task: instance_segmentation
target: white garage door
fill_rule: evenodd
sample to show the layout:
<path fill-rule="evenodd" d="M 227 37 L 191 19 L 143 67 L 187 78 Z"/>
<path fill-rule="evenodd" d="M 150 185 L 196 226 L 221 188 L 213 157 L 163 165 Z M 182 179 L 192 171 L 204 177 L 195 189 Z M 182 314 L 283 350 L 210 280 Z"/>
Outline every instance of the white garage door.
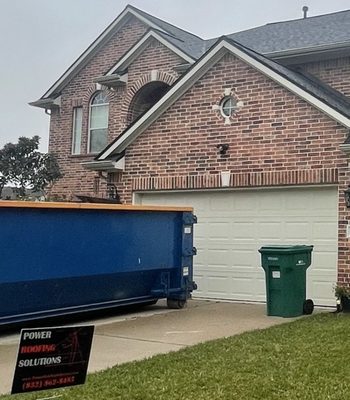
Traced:
<path fill-rule="evenodd" d="M 142 204 L 185 205 L 193 206 L 199 222 L 195 227 L 195 245 L 199 253 L 194 259 L 194 273 L 198 288 L 194 296 L 200 297 L 249 301 L 266 301 L 265 280 L 258 250 L 262 245 L 281 244 L 313 244 L 312 265 L 307 272 L 307 297 L 313 299 L 315 304 L 334 306 L 335 302 L 333 287 L 337 278 L 337 188 L 311 188 L 264 190 L 149 193 L 137 195 L 137 202 Z"/>

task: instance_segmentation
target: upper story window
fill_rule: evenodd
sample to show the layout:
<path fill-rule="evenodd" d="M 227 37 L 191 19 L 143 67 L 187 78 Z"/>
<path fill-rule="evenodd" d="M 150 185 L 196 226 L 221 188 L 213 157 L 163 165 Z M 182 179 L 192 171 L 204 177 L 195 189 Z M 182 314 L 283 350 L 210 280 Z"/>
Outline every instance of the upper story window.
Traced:
<path fill-rule="evenodd" d="M 150 109 L 155 103 L 159 101 L 169 89 L 169 85 L 163 82 L 159 81 L 155 81 L 147 84 L 140 89 L 135 95 L 130 105 L 128 119 L 129 124 L 141 115 Z"/>
<path fill-rule="evenodd" d="M 104 149 L 107 144 L 108 126 L 109 106 L 109 102 L 108 97 L 106 93 L 101 91 L 95 94 L 92 98 L 90 103 L 89 122 L 89 153 L 97 153 Z"/>
<path fill-rule="evenodd" d="M 221 108 L 221 112 L 224 118 L 225 117 L 231 117 L 236 110 L 237 108 L 237 103 L 235 99 L 231 96 L 227 96 L 225 97 L 224 97 L 220 104 Z"/>
<path fill-rule="evenodd" d="M 82 107 L 77 107 L 73 108 L 73 122 L 72 143 L 72 154 L 74 155 L 81 154 L 81 148 L 82 126 Z"/>

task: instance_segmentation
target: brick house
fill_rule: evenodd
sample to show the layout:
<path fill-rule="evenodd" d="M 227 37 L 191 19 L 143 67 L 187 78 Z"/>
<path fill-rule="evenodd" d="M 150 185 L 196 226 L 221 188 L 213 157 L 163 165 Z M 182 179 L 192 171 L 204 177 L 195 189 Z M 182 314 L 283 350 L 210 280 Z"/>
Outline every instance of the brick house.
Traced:
<path fill-rule="evenodd" d="M 343 195 L 350 181 L 348 153 L 350 149 L 350 11 L 271 24 L 211 40 L 204 40 L 131 6 L 127 7 L 40 99 L 30 104 L 51 111 L 49 150 L 57 155 L 65 177 L 55 185 L 51 194 L 71 200 L 75 194 L 97 196 L 118 196 L 123 203 L 193 205 L 199 220 L 196 230 L 196 243 L 195 278 L 199 287 L 196 296 L 247 301 L 265 301 L 264 277 L 257 249 L 264 244 L 314 244 L 312 268 L 308 272 L 308 296 L 320 305 L 334 305 L 333 285 L 337 282 L 350 282 L 348 227 L 349 212 Z"/>

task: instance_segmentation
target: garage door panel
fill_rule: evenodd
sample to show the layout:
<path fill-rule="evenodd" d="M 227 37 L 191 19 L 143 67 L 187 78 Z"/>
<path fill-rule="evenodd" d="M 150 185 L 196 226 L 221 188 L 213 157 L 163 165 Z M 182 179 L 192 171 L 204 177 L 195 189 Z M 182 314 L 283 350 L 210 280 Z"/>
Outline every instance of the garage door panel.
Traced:
<path fill-rule="evenodd" d="M 256 278 L 255 283 L 254 293 L 255 297 L 254 301 L 259 301 L 263 302 L 266 301 L 266 296 L 265 277 L 263 273 L 262 275 Z"/>
<path fill-rule="evenodd" d="M 274 196 L 271 196 L 271 195 L 267 193 L 261 192 L 261 196 L 259 198 L 259 208 L 260 212 L 264 212 L 269 214 L 270 215 L 279 215 L 282 209 L 283 211 L 284 208 L 284 199 L 282 195 L 280 193 L 274 192 Z"/>
<path fill-rule="evenodd" d="M 314 222 L 312 226 L 312 234 L 314 241 L 321 240 L 319 239 L 329 241 L 330 234 L 333 237 L 337 235 L 337 226 L 335 226 L 334 222 L 330 220 L 326 221 L 322 221 Z"/>
<path fill-rule="evenodd" d="M 250 221 L 242 221 L 236 222 L 238 221 L 232 221 L 231 236 L 234 239 L 238 239 L 242 240 L 247 239 L 253 240 L 255 233 L 255 224 Z"/>
<path fill-rule="evenodd" d="M 312 257 L 312 263 L 310 269 L 309 267 L 310 273 L 313 277 L 317 276 L 321 276 L 324 274 L 334 277 L 334 268 L 332 268 L 333 262 L 334 262 L 334 258 L 332 254 L 328 254 L 324 253 L 321 254 L 315 253 L 314 257 Z M 329 260 L 329 262 L 326 261 Z M 335 281 L 332 282 L 335 283 Z"/>
<path fill-rule="evenodd" d="M 230 250 L 223 250 L 211 249 L 209 248 L 207 260 L 208 265 L 215 266 L 222 266 L 226 268 L 229 268 L 226 261 L 232 257 L 231 252 Z"/>
<path fill-rule="evenodd" d="M 283 225 L 281 222 L 269 221 L 263 221 L 256 224 L 257 230 L 257 237 L 262 239 L 265 240 L 270 240 L 272 244 L 275 240 L 279 240 L 283 235 L 282 233 Z"/>
<path fill-rule="evenodd" d="M 207 285 L 208 289 L 208 293 L 217 297 L 221 297 L 230 290 L 231 282 L 231 280 L 223 273 L 222 272 L 221 276 L 218 274 L 213 274 L 207 275 L 208 281 Z"/>
<path fill-rule="evenodd" d="M 198 288 L 196 291 L 196 295 L 204 297 L 208 290 L 207 285 L 207 277 L 201 274 L 196 273 L 195 275 L 194 273 L 194 280 L 196 281 Z"/>
<path fill-rule="evenodd" d="M 225 199 L 225 197 L 216 196 L 215 198 L 209 197 L 209 209 L 212 213 L 213 211 L 218 213 L 222 212 L 226 214 L 226 212 L 234 209 L 234 203 L 232 199 Z"/>
<path fill-rule="evenodd" d="M 301 220 L 291 221 L 286 221 L 284 225 L 284 233 L 285 239 L 290 240 L 292 244 L 293 243 L 297 241 L 303 241 L 303 243 L 305 243 L 309 242 L 311 235 L 312 230 L 310 226 L 310 223 L 306 222 L 305 223 L 305 219 Z"/>
<path fill-rule="evenodd" d="M 210 229 L 210 233 L 209 240 L 213 240 L 214 241 L 218 239 L 222 241 L 229 241 L 230 239 L 230 226 L 229 222 L 225 221 L 227 222 L 214 222 L 210 224 L 210 228 L 208 226 L 208 230 Z"/>
<path fill-rule="evenodd" d="M 313 299 L 318 299 L 321 305 L 322 304 L 326 304 L 328 303 L 330 298 L 334 298 L 334 292 L 333 288 L 329 285 L 328 277 L 324 277 L 324 279 L 321 279 L 323 278 L 318 276 L 312 280 L 310 279 L 310 283 L 308 287 L 308 290 L 307 297 Z M 334 300 L 332 305 L 334 305 Z"/>
<path fill-rule="evenodd" d="M 231 260 L 231 264 L 239 268 L 240 267 L 256 269 L 256 266 L 254 261 L 255 251 L 251 250 L 247 250 L 242 249 L 234 251 L 234 255 Z"/>
<path fill-rule="evenodd" d="M 236 193 L 236 195 L 232 196 L 235 213 L 244 215 L 244 213 L 249 215 L 254 214 L 256 214 L 258 198 L 257 196 L 251 196 L 247 198 L 247 196 L 243 193 Z"/>
<path fill-rule="evenodd" d="M 318 216 L 326 215 L 330 217 L 337 218 L 338 214 L 338 210 L 337 207 L 330 207 L 330 204 L 337 205 L 338 199 L 338 195 L 337 190 L 323 190 L 321 197 L 318 192 L 315 190 L 311 196 L 311 202 L 312 200 L 311 208 L 316 212 Z"/>
<path fill-rule="evenodd" d="M 299 215 L 300 214 L 305 214 L 306 210 L 308 210 L 311 208 L 311 204 L 313 200 L 313 196 L 312 195 L 307 197 L 301 197 L 298 192 L 293 192 L 287 197 L 285 197 L 285 211 L 293 212 L 297 211 Z"/>
<path fill-rule="evenodd" d="M 231 300 L 252 301 L 259 301 L 263 302 L 266 300 L 265 287 L 265 282 L 262 282 L 262 287 L 260 291 L 256 284 L 252 285 L 251 281 L 247 279 L 239 280 L 239 285 L 236 286 L 236 291 L 232 291 L 229 295 Z"/>
<path fill-rule="evenodd" d="M 199 222 L 195 227 L 195 242 L 198 252 L 194 260 L 194 276 L 199 287 L 194 296 L 250 301 L 266 301 L 264 272 L 261 266 L 259 248 L 264 245 L 283 244 L 313 244 L 312 265 L 308 272 L 307 296 L 320 305 L 334 305 L 333 286 L 337 279 L 336 269 L 337 261 L 337 205 L 338 197 L 337 188 L 305 188 L 262 190 L 184 192 L 174 193 L 153 193 L 143 194 L 141 202 L 145 204 L 186 205 L 194 207 Z"/>

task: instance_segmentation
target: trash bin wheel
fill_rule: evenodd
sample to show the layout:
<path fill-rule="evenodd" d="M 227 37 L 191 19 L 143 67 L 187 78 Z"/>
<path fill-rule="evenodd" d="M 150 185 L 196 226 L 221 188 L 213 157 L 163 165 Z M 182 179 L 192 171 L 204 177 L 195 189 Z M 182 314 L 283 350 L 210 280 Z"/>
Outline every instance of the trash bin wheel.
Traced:
<path fill-rule="evenodd" d="M 170 309 L 183 309 L 185 306 L 187 302 L 186 300 L 171 299 L 167 299 L 167 307 Z"/>
<path fill-rule="evenodd" d="M 311 315 L 313 312 L 314 308 L 314 304 L 312 300 L 310 299 L 308 299 L 304 301 L 303 308 L 303 314 L 307 315 Z"/>

